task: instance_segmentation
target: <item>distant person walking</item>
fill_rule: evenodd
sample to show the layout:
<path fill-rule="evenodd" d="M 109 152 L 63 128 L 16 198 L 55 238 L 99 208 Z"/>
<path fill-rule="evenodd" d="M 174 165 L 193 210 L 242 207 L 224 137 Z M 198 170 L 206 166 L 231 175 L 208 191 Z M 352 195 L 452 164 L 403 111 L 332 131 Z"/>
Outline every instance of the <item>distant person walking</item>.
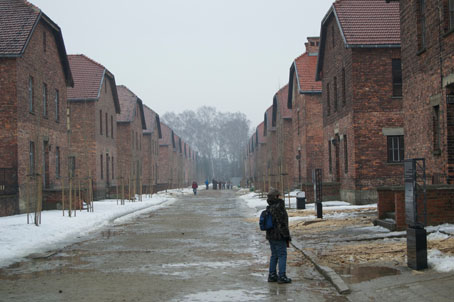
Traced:
<path fill-rule="evenodd" d="M 193 181 L 192 186 L 193 191 L 194 195 L 197 195 L 197 191 L 198 185 L 196 181 Z"/>
<path fill-rule="evenodd" d="M 205 182 L 206 188 L 207 191 L 209 188 L 209 182 L 207 178 Z"/>
<path fill-rule="evenodd" d="M 269 266 L 269 271 L 268 282 L 289 283 L 293 281 L 286 276 L 287 249 L 291 240 L 289 229 L 288 215 L 285 206 L 284 200 L 279 198 L 280 194 L 278 190 L 271 188 L 268 194 L 267 202 L 268 204 L 267 210 L 269 210 L 272 216 L 273 228 L 266 231 L 266 238 L 269 242 L 271 250 L 271 254 Z M 277 265 L 279 269 L 279 274 L 277 274 Z"/>

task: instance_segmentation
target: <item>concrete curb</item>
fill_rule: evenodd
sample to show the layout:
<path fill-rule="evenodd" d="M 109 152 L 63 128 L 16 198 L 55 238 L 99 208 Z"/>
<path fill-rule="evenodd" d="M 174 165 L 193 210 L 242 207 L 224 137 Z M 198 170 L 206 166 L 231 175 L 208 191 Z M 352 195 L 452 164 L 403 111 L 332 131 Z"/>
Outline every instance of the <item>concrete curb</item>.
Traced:
<path fill-rule="evenodd" d="M 349 287 L 335 271 L 329 267 L 320 265 L 317 261 L 317 257 L 310 252 L 303 249 L 297 246 L 293 243 L 291 243 L 293 247 L 302 253 L 315 267 L 327 280 L 331 282 L 336 289 L 340 294 L 349 294 L 351 291 Z"/>

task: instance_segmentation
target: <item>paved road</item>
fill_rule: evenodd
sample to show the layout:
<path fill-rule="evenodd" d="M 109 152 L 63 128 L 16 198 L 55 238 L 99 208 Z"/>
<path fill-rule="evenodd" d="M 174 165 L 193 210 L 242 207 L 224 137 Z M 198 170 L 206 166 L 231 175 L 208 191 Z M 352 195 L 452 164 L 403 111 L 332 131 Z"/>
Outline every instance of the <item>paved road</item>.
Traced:
<path fill-rule="evenodd" d="M 293 284 L 281 285 L 266 282 L 269 248 L 255 222 L 247 218 L 255 213 L 243 204 L 232 191 L 201 191 L 198 196 L 182 196 L 171 206 L 142 216 L 127 224 L 110 226 L 92 235 L 82 242 L 69 246 L 51 258 L 22 262 L 0 271 L 0 301 L 346 301 L 345 297 L 339 296 L 335 291 L 297 252 L 290 249 L 288 275 L 294 280 Z"/>

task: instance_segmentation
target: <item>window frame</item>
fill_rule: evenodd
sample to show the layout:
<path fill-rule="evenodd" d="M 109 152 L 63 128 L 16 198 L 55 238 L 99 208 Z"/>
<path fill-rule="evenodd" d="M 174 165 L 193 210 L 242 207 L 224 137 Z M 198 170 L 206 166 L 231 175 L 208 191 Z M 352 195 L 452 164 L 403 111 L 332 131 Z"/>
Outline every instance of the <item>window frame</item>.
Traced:
<path fill-rule="evenodd" d="M 99 114 L 100 124 L 99 123 L 100 127 L 100 134 L 102 137 L 103 133 L 103 119 L 102 110 L 99 110 Z"/>
<path fill-rule="evenodd" d="M 328 151 L 329 155 L 328 153 L 329 161 L 329 174 L 332 174 L 333 171 L 332 166 L 332 156 L 331 152 L 332 154 L 331 140 L 328 140 Z"/>
<path fill-rule="evenodd" d="M 343 135 L 344 151 L 344 173 L 347 174 L 348 174 L 348 146 L 347 135 L 345 134 Z"/>
<path fill-rule="evenodd" d="M 108 114 L 109 113 L 105 112 L 105 120 L 106 132 L 105 130 L 106 134 L 106 137 L 109 137 L 108 124 Z"/>
<path fill-rule="evenodd" d="M 56 148 L 55 154 L 56 166 L 56 178 L 60 178 L 61 176 L 61 159 L 60 148 L 58 145 Z"/>
<path fill-rule="evenodd" d="M 114 129 L 113 117 L 111 114 L 111 138 L 114 139 L 114 130 L 113 127 Z"/>
<path fill-rule="evenodd" d="M 29 113 L 34 113 L 34 80 L 32 76 L 29 76 L 29 90 L 28 88 L 29 94 Z"/>
<path fill-rule="evenodd" d="M 327 89 L 326 87 L 327 95 L 327 116 L 330 116 L 331 115 L 331 111 L 330 96 L 330 83 L 327 83 Z"/>
<path fill-rule="evenodd" d="M 43 83 L 43 116 L 44 118 L 48 118 L 48 93 L 47 84 L 45 83 Z"/>
<path fill-rule="evenodd" d="M 441 154 L 441 140 L 440 113 L 440 107 L 441 106 L 437 105 L 432 107 L 432 119 L 433 123 L 432 127 L 433 139 L 433 150 L 434 154 Z"/>
<path fill-rule="evenodd" d="M 36 152 L 35 145 L 34 141 L 30 141 L 29 144 L 29 171 L 30 175 L 34 175 L 35 174 L 36 162 Z"/>
<path fill-rule="evenodd" d="M 103 154 L 100 154 L 100 175 L 102 181 L 104 178 L 103 162 Z"/>
<path fill-rule="evenodd" d="M 60 122 L 60 112 L 59 114 L 60 107 L 59 94 L 59 90 L 57 89 L 55 89 L 55 120 L 56 122 Z"/>
<path fill-rule="evenodd" d="M 403 163 L 405 157 L 404 140 L 404 136 L 402 135 L 393 135 L 391 136 L 387 136 L 387 162 L 392 164 Z M 397 147 L 396 145 L 397 142 Z"/>
<path fill-rule="evenodd" d="M 337 84 L 337 77 L 335 76 L 333 80 L 333 92 L 334 112 L 337 112 L 338 110 L 338 101 Z"/>
<path fill-rule="evenodd" d="M 427 46 L 426 25 L 426 13 L 427 5 L 425 0 L 419 0 L 415 3 L 417 3 L 417 8 L 418 30 L 418 45 L 419 51 L 420 53 L 425 51 Z"/>

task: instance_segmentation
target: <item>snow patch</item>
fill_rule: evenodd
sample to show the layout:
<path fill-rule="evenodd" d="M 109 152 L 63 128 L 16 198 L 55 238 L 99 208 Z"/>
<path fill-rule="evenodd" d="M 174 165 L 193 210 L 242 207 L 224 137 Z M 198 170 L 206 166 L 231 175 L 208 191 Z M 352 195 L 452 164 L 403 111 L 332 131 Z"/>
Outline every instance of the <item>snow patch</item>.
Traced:
<path fill-rule="evenodd" d="M 454 256 L 445 255 L 437 249 L 433 249 L 428 251 L 428 263 L 430 267 L 439 272 L 453 272 L 454 270 Z"/>
<path fill-rule="evenodd" d="M 0 229 L 8 231 L 6 232 L 0 232 L 0 267 L 9 265 L 30 254 L 35 253 L 41 253 L 46 251 L 58 249 L 72 243 L 77 242 L 80 238 L 113 222 L 118 223 L 122 223 L 135 218 L 140 215 L 168 205 L 176 201 L 168 194 L 161 192 L 149 198 L 144 195 L 142 202 L 126 202 L 124 206 L 118 205 L 116 200 L 103 200 L 94 202 L 94 212 L 90 213 L 85 211 L 77 211 L 76 217 L 68 217 L 67 210 L 62 217 L 62 210 L 42 211 L 42 224 L 38 227 L 33 224 L 27 224 L 27 215 L 25 214 L 3 217 L 0 218 Z"/>

